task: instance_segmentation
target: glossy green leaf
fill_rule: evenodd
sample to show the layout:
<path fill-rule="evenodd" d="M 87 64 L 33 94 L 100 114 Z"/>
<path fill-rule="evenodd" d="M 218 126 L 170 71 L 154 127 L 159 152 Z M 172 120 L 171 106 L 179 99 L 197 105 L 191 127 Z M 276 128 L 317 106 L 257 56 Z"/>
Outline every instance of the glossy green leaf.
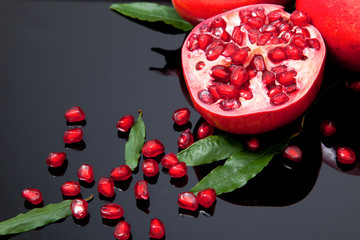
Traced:
<path fill-rule="evenodd" d="M 183 150 L 177 154 L 179 161 L 184 162 L 189 166 L 195 166 L 210 163 L 217 161 L 226 159 L 236 152 L 242 151 L 245 147 L 243 141 L 234 137 L 226 135 L 213 135 L 195 142 L 189 147 Z"/>
<path fill-rule="evenodd" d="M 137 166 L 141 155 L 141 151 L 145 141 L 145 125 L 142 119 L 142 113 L 143 112 L 139 111 L 139 116 L 132 127 L 131 127 L 128 140 L 125 145 L 125 162 L 133 171 Z"/>
<path fill-rule="evenodd" d="M 59 203 L 53 204 L 49 204 L 44 207 L 40 208 L 35 208 L 26 213 L 22 213 L 10 219 L 0 222 L 0 235 L 16 234 L 19 233 L 24 232 L 35 229 L 42 226 L 55 222 L 72 214 L 71 212 L 70 205 L 72 200 L 66 200 Z"/>
<path fill-rule="evenodd" d="M 111 4 L 110 9 L 111 9 L 119 13 L 129 17 L 138 19 L 144 21 L 154 22 L 161 21 L 183 31 L 189 31 L 193 29 L 193 26 L 182 18 L 179 15 L 173 7 L 168 6 L 155 3 L 147 2 L 133 2 L 131 3 L 119 3 Z"/>
<path fill-rule="evenodd" d="M 289 140 L 284 140 L 268 146 L 263 146 L 263 150 L 258 152 L 245 151 L 239 152 L 234 153 L 230 158 L 226 160 L 225 164 L 217 167 L 201 180 L 195 187 L 190 190 L 191 192 L 196 193 L 201 190 L 207 188 L 214 188 L 217 194 L 218 195 L 223 193 L 230 192 L 245 185 L 248 181 L 250 179 L 254 177 L 265 167 L 266 167 L 274 155 L 282 151 L 287 144 Z"/>

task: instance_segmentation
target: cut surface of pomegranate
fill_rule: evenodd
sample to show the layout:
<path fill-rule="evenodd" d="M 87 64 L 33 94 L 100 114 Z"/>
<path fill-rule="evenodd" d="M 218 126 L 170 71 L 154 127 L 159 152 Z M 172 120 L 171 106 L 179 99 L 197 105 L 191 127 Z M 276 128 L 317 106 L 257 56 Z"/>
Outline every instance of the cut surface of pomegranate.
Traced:
<path fill-rule="evenodd" d="M 306 14 L 301 12 L 296 12 L 292 15 L 293 23 L 290 14 L 284 11 L 282 6 L 270 4 L 258 4 L 238 8 L 210 18 L 197 25 L 188 36 L 182 48 L 182 63 L 185 80 L 190 96 L 195 107 L 202 117 L 215 127 L 231 133 L 248 134 L 260 133 L 270 131 L 290 123 L 300 116 L 308 107 L 317 95 L 322 80 L 326 51 L 324 42 L 318 30 L 310 24 Z"/>

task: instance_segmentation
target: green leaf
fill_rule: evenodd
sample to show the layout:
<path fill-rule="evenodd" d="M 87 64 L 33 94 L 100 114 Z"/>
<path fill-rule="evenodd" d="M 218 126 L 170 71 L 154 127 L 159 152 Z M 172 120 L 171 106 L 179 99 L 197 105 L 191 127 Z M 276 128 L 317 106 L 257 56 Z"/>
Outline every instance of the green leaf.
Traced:
<path fill-rule="evenodd" d="M 233 154 L 230 158 L 226 160 L 225 165 L 217 167 L 206 176 L 194 187 L 190 191 L 196 194 L 199 191 L 206 188 L 214 188 L 218 196 L 223 193 L 230 192 L 245 185 L 249 179 L 254 177 L 268 164 L 275 154 L 281 152 L 288 143 L 288 139 L 276 143 L 269 146 L 263 146 L 263 150 L 258 152 L 245 151 L 241 152 L 237 152 Z"/>
<path fill-rule="evenodd" d="M 19 233 L 24 232 L 35 229 L 42 226 L 55 222 L 72 214 L 71 212 L 70 205 L 72 200 L 66 200 L 59 203 L 53 204 L 49 204 L 44 207 L 40 208 L 35 208 L 24 214 L 22 213 L 10 219 L 0 222 L 0 235 L 16 234 Z"/>
<path fill-rule="evenodd" d="M 129 17 L 138 19 L 144 21 L 154 22 L 161 21 L 183 31 L 189 31 L 193 29 L 193 26 L 182 18 L 176 11 L 173 7 L 168 6 L 155 3 L 147 2 L 133 2 L 131 3 L 117 3 L 109 5 L 111 9 L 119 13 Z"/>
<path fill-rule="evenodd" d="M 128 140 L 125 145 L 125 162 L 133 171 L 137 166 L 141 155 L 141 151 L 145 141 L 145 125 L 142 119 L 142 113 L 140 109 L 139 111 L 139 116 L 132 127 L 131 127 Z"/>
<path fill-rule="evenodd" d="M 236 152 L 242 151 L 245 147 L 244 143 L 239 139 L 226 135 L 213 135 L 195 142 L 189 147 L 183 150 L 177 154 L 179 161 L 184 162 L 189 166 L 195 166 L 210 163 L 217 161 L 226 159 Z"/>

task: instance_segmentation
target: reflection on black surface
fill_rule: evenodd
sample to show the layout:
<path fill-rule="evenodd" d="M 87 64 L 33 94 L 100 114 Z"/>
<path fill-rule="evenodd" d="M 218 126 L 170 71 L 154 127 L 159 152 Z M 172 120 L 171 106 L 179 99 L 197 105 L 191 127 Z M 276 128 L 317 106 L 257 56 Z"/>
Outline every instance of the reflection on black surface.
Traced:
<path fill-rule="evenodd" d="M 193 211 L 181 208 L 178 208 L 178 212 L 180 216 L 185 217 L 190 217 L 197 218 L 199 215 L 199 211 L 200 213 L 199 207 L 197 210 Z"/>
<path fill-rule="evenodd" d="M 26 200 L 24 202 L 24 207 L 29 210 L 36 208 L 39 208 L 44 207 L 44 203 L 43 201 L 40 203 L 36 205 L 33 204 Z"/>
<path fill-rule="evenodd" d="M 171 177 L 170 181 L 171 185 L 176 187 L 178 188 L 182 188 L 186 186 L 188 182 L 188 176 L 187 174 L 182 177 L 180 178 L 175 178 Z"/>
<path fill-rule="evenodd" d="M 117 224 L 118 223 L 121 221 L 125 221 L 125 218 L 123 217 L 116 219 L 110 219 L 102 218 L 102 223 L 107 226 L 111 227 L 115 227 Z"/>
<path fill-rule="evenodd" d="M 215 212 L 216 206 L 217 201 L 215 200 L 213 204 L 213 205 L 208 208 L 205 208 L 201 206 L 199 206 L 200 212 L 203 216 L 210 217 L 212 217 L 213 216 Z"/>
<path fill-rule="evenodd" d="M 89 183 L 85 181 L 79 180 L 80 185 L 85 188 L 90 188 L 94 186 L 95 185 L 95 181 L 93 181 Z"/>
<path fill-rule="evenodd" d="M 129 176 L 131 177 L 123 181 L 114 181 L 114 186 L 122 191 L 126 191 L 129 187 L 132 181 L 132 176 Z"/>
<path fill-rule="evenodd" d="M 145 176 L 143 173 L 143 179 L 149 183 L 149 184 L 153 185 L 157 183 L 159 177 L 159 173 L 154 176 L 152 177 Z"/>
<path fill-rule="evenodd" d="M 151 213 L 150 212 L 149 208 L 150 206 L 150 199 L 136 199 L 136 204 L 137 208 L 147 214 Z"/>
<path fill-rule="evenodd" d="M 87 214 L 84 218 L 80 219 L 78 219 L 75 217 L 74 216 L 72 217 L 75 224 L 76 224 L 83 227 L 87 225 L 89 223 L 90 219 L 90 213 L 87 213 Z"/>
<path fill-rule="evenodd" d="M 128 140 L 130 131 L 124 132 L 122 132 L 118 130 L 117 133 L 118 138 L 122 140 L 126 140 L 127 141 Z"/>
<path fill-rule="evenodd" d="M 84 121 L 74 122 L 72 122 L 66 121 L 66 125 L 70 127 L 82 127 L 86 125 L 86 120 L 82 120 Z"/>
<path fill-rule="evenodd" d="M 60 167 L 50 167 L 49 165 L 48 170 L 48 171 L 52 176 L 57 177 L 63 176 L 67 168 L 68 164 L 68 160 L 66 158 L 63 163 Z"/>
<path fill-rule="evenodd" d="M 63 200 L 72 200 L 78 198 L 82 199 L 83 197 L 82 198 L 82 193 L 77 194 L 79 195 L 71 196 L 67 196 L 63 194 L 62 195 Z"/>
<path fill-rule="evenodd" d="M 66 144 L 65 142 L 65 148 L 68 149 L 72 150 L 81 151 L 85 149 L 86 147 L 86 143 L 82 140 L 76 143 Z"/>
<path fill-rule="evenodd" d="M 173 129 L 177 132 L 182 132 L 188 129 L 191 129 L 192 127 L 192 123 L 189 121 L 188 123 L 181 125 L 179 125 L 175 123 L 173 125 Z"/>
<path fill-rule="evenodd" d="M 113 193 L 115 194 L 111 197 L 107 197 L 99 193 L 98 192 L 98 196 L 100 200 L 104 201 L 113 202 L 114 201 L 116 197 L 116 193 Z"/>

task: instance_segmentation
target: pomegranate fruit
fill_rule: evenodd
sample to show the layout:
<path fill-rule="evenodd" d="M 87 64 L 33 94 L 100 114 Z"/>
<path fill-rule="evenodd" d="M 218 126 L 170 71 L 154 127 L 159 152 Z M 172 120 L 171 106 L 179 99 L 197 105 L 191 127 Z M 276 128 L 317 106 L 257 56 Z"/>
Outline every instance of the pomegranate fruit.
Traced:
<path fill-rule="evenodd" d="M 317 29 L 308 23 L 309 19 L 302 14 L 295 13 L 291 15 L 283 10 L 283 6 L 268 4 L 241 7 L 213 17 L 204 21 L 195 27 L 186 39 L 182 48 L 182 64 L 186 85 L 195 108 L 205 120 L 218 129 L 233 133 L 244 134 L 251 134 L 265 132 L 275 129 L 290 123 L 303 114 L 316 96 L 322 81 L 326 51 L 324 42 L 321 35 Z M 205 65 L 200 69 L 196 66 L 201 62 Z"/>
<path fill-rule="evenodd" d="M 330 56 L 338 63 L 344 67 L 360 73 L 360 19 L 358 18 L 360 5 L 360 1 L 356 0 L 320 0 L 316 1 L 306 0 L 296 0 L 296 8 L 304 11 L 308 13 L 312 20 L 312 24 L 320 31 L 324 39 Z"/>
<path fill-rule="evenodd" d="M 292 2 L 291 0 L 248 0 L 244 1 L 232 0 L 200 0 L 196 1 L 186 0 L 172 0 L 172 3 L 179 15 L 194 26 L 203 21 L 209 18 L 214 16 L 236 8 L 248 5 L 265 3 L 272 4 L 277 4 L 285 6 L 289 6 Z"/>

